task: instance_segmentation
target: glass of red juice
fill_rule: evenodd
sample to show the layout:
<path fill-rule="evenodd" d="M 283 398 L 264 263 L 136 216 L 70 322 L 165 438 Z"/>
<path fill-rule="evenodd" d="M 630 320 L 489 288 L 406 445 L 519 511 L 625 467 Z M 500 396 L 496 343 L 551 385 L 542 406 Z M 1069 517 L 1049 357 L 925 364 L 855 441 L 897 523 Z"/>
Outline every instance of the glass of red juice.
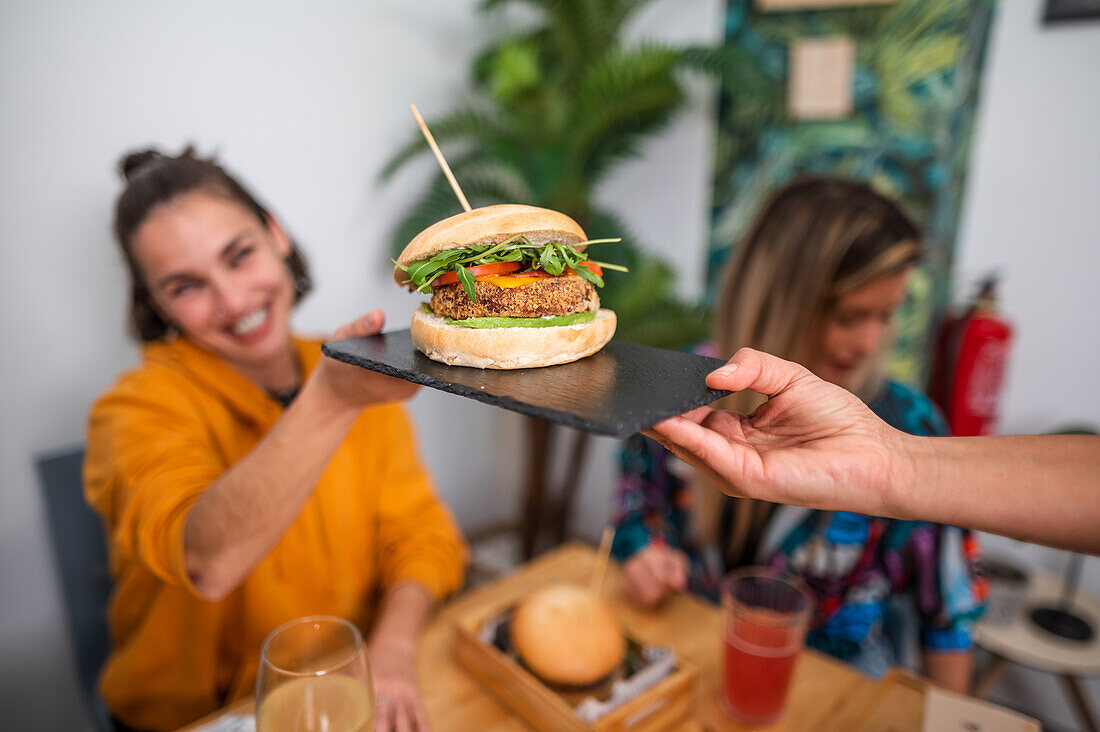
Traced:
<path fill-rule="evenodd" d="M 750 567 L 735 571 L 722 580 L 721 589 L 723 608 L 723 677 L 721 703 L 726 713 L 741 722 L 752 724 L 767 724 L 778 719 L 782 714 L 791 677 L 798 654 L 802 649 L 813 606 L 813 598 L 806 585 L 793 576 L 766 568 Z"/>

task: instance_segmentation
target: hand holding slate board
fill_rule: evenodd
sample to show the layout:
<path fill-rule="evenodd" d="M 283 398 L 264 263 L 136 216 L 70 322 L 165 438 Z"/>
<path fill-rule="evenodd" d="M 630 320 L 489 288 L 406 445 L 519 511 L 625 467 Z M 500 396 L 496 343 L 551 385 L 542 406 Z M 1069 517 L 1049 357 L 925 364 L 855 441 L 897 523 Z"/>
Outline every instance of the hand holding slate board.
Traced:
<path fill-rule="evenodd" d="M 624 438 L 662 420 L 715 401 L 730 392 L 706 388 L 706 375 L 725 363 L 720 359 L 613 340 L 596 354 L 571 363 L 539 368 L 512 370 L 490 370 L 448 365 L 431 360 L 414 348 L 409 329 L 371 336 L 330 342 L 323 346 L 324 354 L 339 361 L 588 432 Z"/>

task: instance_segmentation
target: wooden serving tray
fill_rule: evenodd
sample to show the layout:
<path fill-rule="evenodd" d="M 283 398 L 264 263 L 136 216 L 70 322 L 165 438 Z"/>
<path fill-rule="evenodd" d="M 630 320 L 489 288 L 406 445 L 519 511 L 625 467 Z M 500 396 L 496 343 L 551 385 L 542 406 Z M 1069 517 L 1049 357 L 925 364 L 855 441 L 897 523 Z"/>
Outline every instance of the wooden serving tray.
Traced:
<path fill-rule="evenodd" d="M 518 587 L 516 592 L 502 598 L 493 606 L 470 613 L 456 620 L 455 653 L 458 661 L 502 702 L 526 720 L 533 728 L 547 732 L 651 732 L 665 729 L 689 717 L 696 708 L 696 672 L 679 657 L 675 671 L 661 681 L 593 723 L 587 723 L 578 716 L 567 702 L 509 656 L 494 646 L 484 643 L 478 635 L 485 622 L 513 608 L 525 593 Z"/>

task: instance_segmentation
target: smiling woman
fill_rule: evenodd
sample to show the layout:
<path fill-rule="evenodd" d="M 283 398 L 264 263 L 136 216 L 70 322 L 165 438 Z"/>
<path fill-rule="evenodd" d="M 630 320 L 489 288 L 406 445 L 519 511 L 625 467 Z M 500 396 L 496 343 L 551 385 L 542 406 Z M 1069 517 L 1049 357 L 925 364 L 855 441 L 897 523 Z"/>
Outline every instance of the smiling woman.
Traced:
<path fill-rule="evenodd" d="M 177 157 L 148 151 L 127 156 L 121 167 L 127 183 L 116 204 L 115 232 L 131 275 L 131 325 L 143 344 L 143 363 L 102 395 L 91 410 L 85 471 L 87 499 L 104 516 L 116 584 L 109 615 L 113 650 L 101 675 L 100 692 L 121 728 L 174 729 L 253 692 L 261 643 L 270 630 L 296 617 L 323 614 L 347 618 L 371 633 L 368 650 L 377 697 L 390 702 L 379 722 L 405 728 L 424 721 L 413 663 L 417 636 L 435 600 L 461 584 L 466 549 L 449 513 L 439 502 L 417 456 L 408 419 L 400 403 L 414 394 L 416 386 L 321 357 L 319 342 L 300 339 L 291 332 L 290 311 L 311 286 L 305 260 L 275 216 L 213 160 L 201 159 L 189 148 Z M 365 335 L 381 330 L 382 313 L 375 311 L 336 330 L 337 339 Z"/>

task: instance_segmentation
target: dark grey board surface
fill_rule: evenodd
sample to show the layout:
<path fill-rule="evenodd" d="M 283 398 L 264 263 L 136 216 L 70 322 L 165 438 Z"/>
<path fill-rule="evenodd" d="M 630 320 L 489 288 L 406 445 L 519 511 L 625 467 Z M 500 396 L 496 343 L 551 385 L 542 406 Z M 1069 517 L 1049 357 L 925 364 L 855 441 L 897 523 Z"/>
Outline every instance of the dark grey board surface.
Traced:
<path fill-rule="evenodd" d="M 323 345 L 323 352 L 334 359 L 388 375 L 592 433 L 623 438 L 670 417 L 717 400 L 730 392 L 706 388 L 705 375 L 724 363 L 719 359 L 613 340 L 596 354 L 572 363 L 539 368 L 512 370 L 491 370 L 447 365 L 427 358 L 413 347 L 409 329 L 365 337 L 330 342 Z"/>

